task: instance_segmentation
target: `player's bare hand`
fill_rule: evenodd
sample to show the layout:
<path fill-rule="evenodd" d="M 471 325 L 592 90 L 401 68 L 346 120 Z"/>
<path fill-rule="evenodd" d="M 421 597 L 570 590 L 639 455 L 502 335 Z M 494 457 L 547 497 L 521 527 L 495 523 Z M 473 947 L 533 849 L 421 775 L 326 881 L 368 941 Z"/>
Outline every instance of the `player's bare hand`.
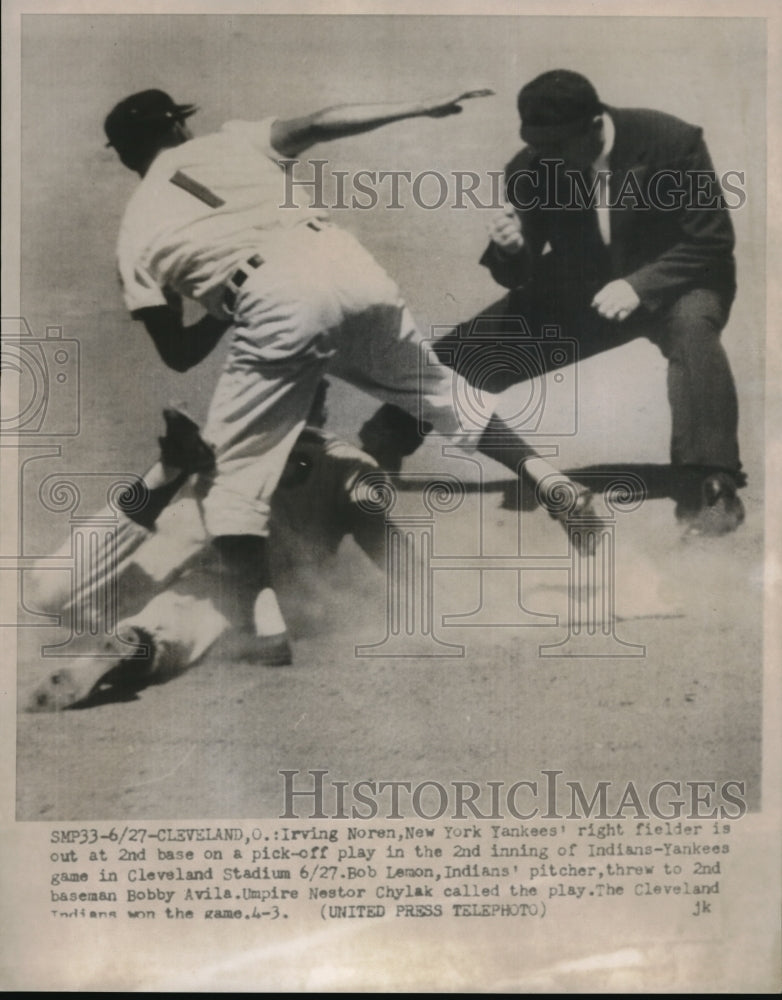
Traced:
<path fill-rule="evenodd" d="M 513 206 L 507 205 L 503 210 L 493 215 L 489 220 L 488 231 L 490 240 L 505 253 L 512 254 L 518 253 L 524 245 L 520 220 Z"/>
<path fill-rule="evenodd" d="M 607 284 L 594 296 L 591 305 L 604 318 L 621 322 L 627 319 L 640 305 L 640 300 L 636 292 L 628 282 L 622 279 L 617 279 Z"/>
<path fill-rule="evenodd" d="M 480 88 L 461 93 L 456 97 L 434 102 L 425 113 L 431 117 L 444 117 L 449 115 L 461 113 L 462 109 L 461 102 L 471 99 L 490 96 L 493 96 L 495 92 L 489 88 Z"/>

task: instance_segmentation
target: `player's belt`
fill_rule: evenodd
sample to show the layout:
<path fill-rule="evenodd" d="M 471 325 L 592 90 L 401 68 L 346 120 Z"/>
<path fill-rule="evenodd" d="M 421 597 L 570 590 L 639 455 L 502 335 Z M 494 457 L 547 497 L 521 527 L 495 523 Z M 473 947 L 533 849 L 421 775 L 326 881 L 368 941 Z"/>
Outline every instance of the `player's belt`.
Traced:
<path fill-rule="evenodd" d="M 259 269 L 264 263 L 264 259 L 257 253 L 246 260 L 247 271 L 244 267 L 236 270 L 227 280 L 223 295 L 223 304 L 228 311 L 232 312 L 235 306 L 237 293 L 249 277 L 249 271 Z M 305 225 L 317 233 L 323 230 L 326 224 L 315 220 L 309 220 Z"/>
<path fill-rule="evenodd" d="M 228 311 L 233 311 L 236 301 L 236 295 L 248 278 L 250 270 L 255 270 L 262 266 L 264 262 L 263 258 L 258 254 L 253 254 L 246 262 L 246 266 L 248 270 L 241 268 L 237 269 L 227 280 L 223 295 L 223 302 Z"/>

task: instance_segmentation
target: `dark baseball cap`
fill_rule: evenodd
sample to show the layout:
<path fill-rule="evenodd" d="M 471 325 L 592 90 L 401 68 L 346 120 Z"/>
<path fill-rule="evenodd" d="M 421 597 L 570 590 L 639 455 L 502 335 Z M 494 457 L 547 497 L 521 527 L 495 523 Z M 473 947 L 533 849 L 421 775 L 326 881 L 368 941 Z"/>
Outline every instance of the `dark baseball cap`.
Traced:
<path fill-rule="evenodd" d="M 558 69 L 541 74 L 523 87 L 518 96 L 518 108 L 522 124 L 521 135 L 523 140 L 534 146 L 552 140 L 568 137 L 586 131 L 591 121 L 605 109 L 594 87 L 584 76 L 573 71 Z"/>
<path fill-rule="evenodd" d="M 119 102 L 105 119 L 104 128 L 108 141 L 106 145 L 119 149 L 126 148 L 162 131 L 174 122 L 182 122 L 198 110 L 197 106 L 192 104 L 176 104 L 168 94 L 161 90 L 150 89 L 132 95 Z"/>

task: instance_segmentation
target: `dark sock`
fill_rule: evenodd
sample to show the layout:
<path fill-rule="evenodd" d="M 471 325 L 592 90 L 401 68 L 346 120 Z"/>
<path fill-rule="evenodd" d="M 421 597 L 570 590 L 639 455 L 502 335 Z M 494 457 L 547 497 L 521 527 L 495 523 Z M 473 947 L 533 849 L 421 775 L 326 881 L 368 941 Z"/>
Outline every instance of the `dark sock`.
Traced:
<path fill-rule="evenodd" d="M 478 445 L 478 450 L 518 475 L 524 461 L 537 455 L 535 449 L 528 445 L 495 414 L 491 418 L 482 435 Z"/>
<path fill-rule="evenodd" d="M 271 585 L 271 574 L 269 565 L 268 542 L 267 537 L 251 535 L 224 535 L 213 538 L 213 544 L 220 558 L 224 570 L 229 574 L 240 577 L 255 593 Z"/>

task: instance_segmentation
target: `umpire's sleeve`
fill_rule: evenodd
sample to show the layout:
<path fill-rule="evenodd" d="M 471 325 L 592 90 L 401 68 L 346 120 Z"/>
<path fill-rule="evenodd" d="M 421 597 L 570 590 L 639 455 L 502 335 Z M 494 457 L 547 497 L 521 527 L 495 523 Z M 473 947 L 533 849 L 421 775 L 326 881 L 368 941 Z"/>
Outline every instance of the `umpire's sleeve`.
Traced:
<path fill-rule="evenodd" d="M 508 253 L 491 241 L 480 258 L 480 264 L 488 269 L 497 283 L 506 288 L 513 289 L 525 284 L 532 274 L 534 254 L 538 253 L 545 242 L 545 235 L 540 231 L 543 222 L 538 206 L 540 181 L 532 162 L 530 151 L 526 147 L 505 167 L 505 201 L 515 208 L 521 222 L 524 247 L 516 253 Z"/>

